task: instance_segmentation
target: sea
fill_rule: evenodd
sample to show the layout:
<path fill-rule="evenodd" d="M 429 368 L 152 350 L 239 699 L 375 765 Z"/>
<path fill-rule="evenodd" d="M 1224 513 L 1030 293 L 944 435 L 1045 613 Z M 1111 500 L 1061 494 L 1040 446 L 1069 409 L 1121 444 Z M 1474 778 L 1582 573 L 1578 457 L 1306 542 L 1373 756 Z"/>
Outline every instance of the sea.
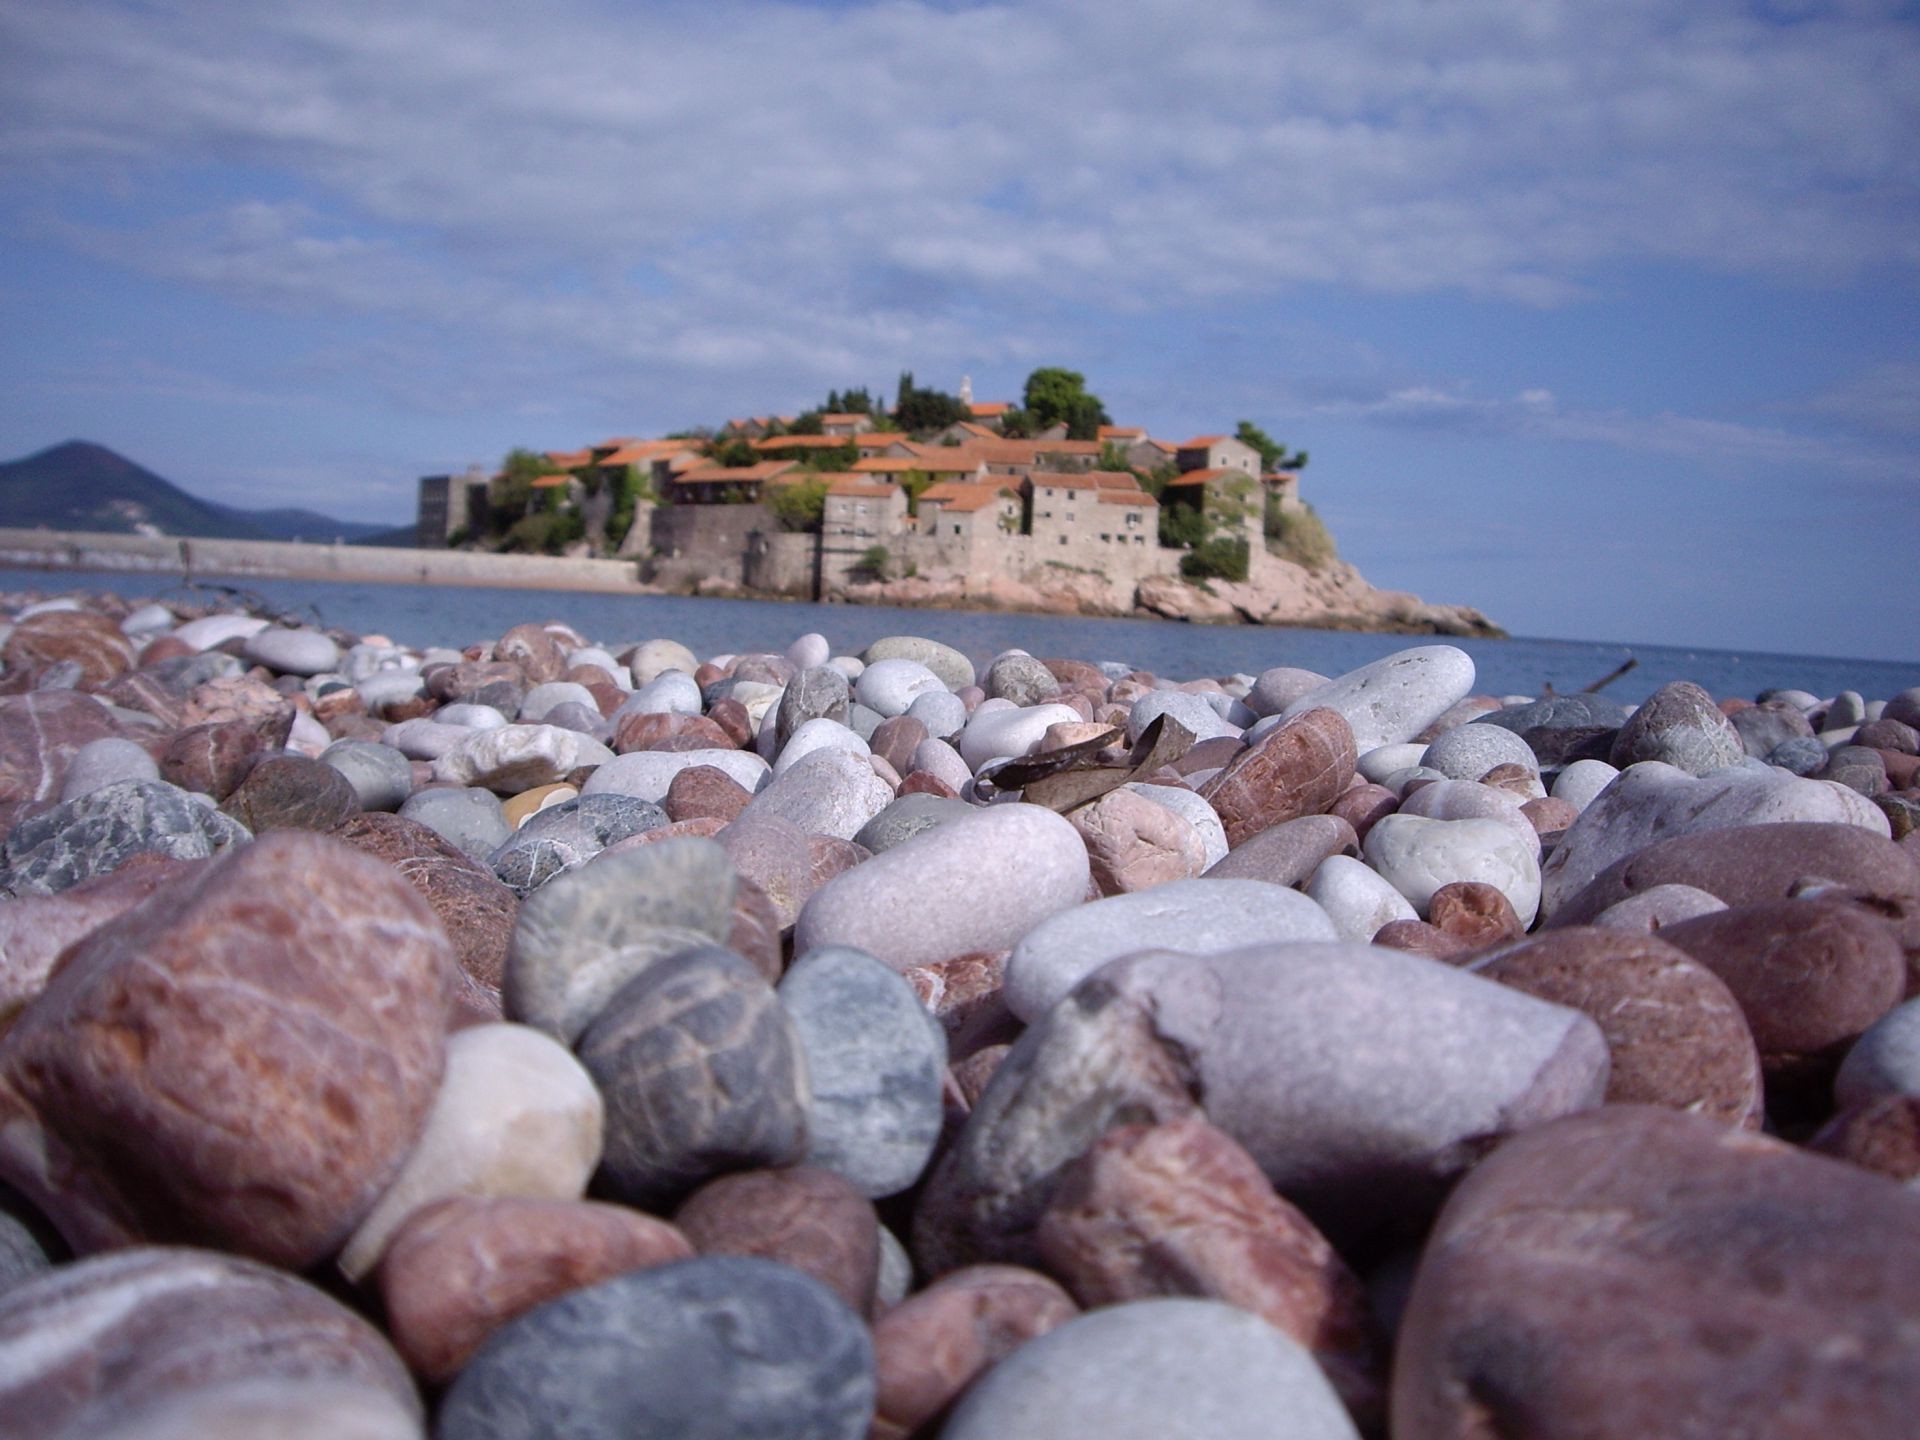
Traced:
<path fill-rule="evenodd" d="M 459 647 L 491 639 L 521 621 L 561 620 L 598 644 L 610 647 L 657 637 L 676 639 L 701 656 L 782 650 L 801 634 L 820 632 L 837 653 L 856 653 L 878 638 L 905 634 L 929 637 L 961 650 L 981 668 L 996 655 L 1015 646 L 1038 656 L 1117 661 L 1173 680 L 1228 676 L 1288 665 L 1334 676 L 1413 645 L 1454 644 L 1474 657 L 1479 693 L 1507 696 L 1571 693 L 1607 680 L 1603 694 L 1634 704 L 1665 684 L 1688 679 L 1721 699 L 1788 687 L 1828 698 L 1848 689 L 1879 700 L 1920 684 L 1920 664 L 1615 642 L 1534 638 L 1460 639 L 1270 627 L 1196 625 L 1177 622 L 668 596 L 624 596 L 558 591 L 251 579 L 190 585 L 126 573 L 0 569 L 0 592 L 113 592 L 130 599 L 207 603 L 231 594 L 291 619 L 366 634 L 379 633 L 406 645 Z"/>

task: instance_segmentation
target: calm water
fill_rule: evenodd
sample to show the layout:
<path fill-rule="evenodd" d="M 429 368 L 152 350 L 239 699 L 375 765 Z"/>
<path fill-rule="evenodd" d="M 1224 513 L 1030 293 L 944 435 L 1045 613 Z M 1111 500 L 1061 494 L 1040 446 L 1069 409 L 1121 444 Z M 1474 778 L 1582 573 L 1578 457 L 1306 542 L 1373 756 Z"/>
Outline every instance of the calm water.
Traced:
<path fill-rule="evenodd" d="M 1418 637 L 1252 627 L 1196 626 L 1157 621 L 912 610 L 877 607 L 284 580 L 237 582 L 236 587 L 302 619 L 361 633 L 380 632 L 409 644 L 459 646 L 494 637 L 520 621 L 560 619 L 603 645 L 670 636 L 703 656 L 728 652 L 779 650 L 808 630 L 824 633 L 837 653 L 857 651 L 883 635 L 917 634 L 949 643 L 980 663 L 1015 645 L 1038 655 L 1120 660 L 1160 675 L 1184 679 L 1289 665 L 1336 675 L 1408 646 L 1437 642 Z M 1754 695 L 1768 687 L 1795 687 L 1826 697 L 1848 688 L 1879 699 L 1920 684 L 1920 661 L 1911 664 L 1629 644 L 1519 638 L 1507 640 L 1447 640 L 1471 653 L 1479 670 L 1477 689 L 1491 694 L 1538 694 L 1547 685 L 1563 693 L 1588 687 L 1631 658 L 1638 667 L 1606 688 L 1606 694 L 1630 704 L 1675 679 L 1693 680 L 1717 696 Z M 0 591 L 113 591 L 125 596 L 182 599 L 194 593 L 155 577 L 0 569 Z"/>

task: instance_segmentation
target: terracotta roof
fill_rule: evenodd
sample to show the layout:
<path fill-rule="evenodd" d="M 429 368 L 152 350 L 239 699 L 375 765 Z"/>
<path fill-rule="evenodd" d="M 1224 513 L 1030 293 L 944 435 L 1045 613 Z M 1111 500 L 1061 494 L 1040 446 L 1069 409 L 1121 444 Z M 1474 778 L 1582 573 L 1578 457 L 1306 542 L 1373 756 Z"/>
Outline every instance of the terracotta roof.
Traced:
<path fill-rule="evenodd" d="M 1013 408 L 1009 402 L 982 402 L 969 405 L 970 413 L 977 418 L 989 418 L 1001 416 Z"/>
<path fill-rule="evenodd" d="M 1232 437 L 1221 435 L 1198 436 L 1180 444 L 1179 449 L 1183 450 L 1205 448 L 1209 448 Z"/>
<path fill-rule="evenodd" d="M 849 437 L 821 435 L 782 435 L 765 437 L 749 442 L 753 449 L 767 451 L 782 449 L 810 449 L 845 448 L 849 443 Z"/>
<path fill-rule="evenodd" d="M 589 448 L 577 451 L 567 452 L 544 452 L 544 458 L 565 470 L 592 463 L 592 452 Z"/>
<path fill-rule="evenodd" d="M 957 428 L 970 434 L 978 439 L 989 440 L 995 440 L 1003 438 L 998 432 L 990 427 L 975 424 L 968 422 L 959 422 Z"/>
<path fill-rule="evenodd" d="M 1184 472 L 1166 482 L 1171 486 L 1188 486 L 1203 485 L 1211 480 L 1232 477 L 1246 477 L 1244 472 L 1235 467 L 1215 467 Z"/>
<path fill-rule="evenodd" d="M 1158 508 L 1158 503 L 1153 496 L 1142 491 L 1104 491 L 1096 495 L 1097 503 L 1126 506 Z"/>
<path fill-rule="evenodd" d="M 1284 484 L 1298 482 L 1298 472 L 1294 471 L 1265 472 L 1261 477 L 1263 483 L 1270 484 Z"/>
<path fill-rule="evenodd" d="M 694 448 L 690 442 L 673 440 L 642 440 L 626 442 L 603 457 L 598 463 L 604 465 L 641 464 L 683 452 L 691 453 Z"/>
<path fill-rule="evenodd" d="M 1098 484 L 1090 473 L 1041 471 L 1037 470 L 1030 473 L 1028 478 L 1034 486 L 1073 490 L 1098 490 Z"/>
<path fill-rule="evenodd" d="M 901 457 L 870 456 L 859 459 L 854 466 L 855 470 L 864 473 L 902 473 L 911 469 L 927 473 L 965 474 L 977 472 L 982 462 L 978 455 L 967 456 L 962 449 L 952 449 L 943 454 L 936 448 L 935 453 Z"/>
<path fill-rule="evenodd" d="M 861 450 L 885 448 L 895 443 L 906 443 L 908 439 L 907 434 L 900 432 L 883 432 L 871 431 L 861 433 L 853 437 L 855 445 Z"/>
<path fill-rule="evenodd" d="M 573 477 L 565 474 L 539 476 L 531 482 L 531 488 L 547 489 L 556 488 L 566 485 Z"/>
<path fill-rule="evenodd" d="M 998 503 L 1001 498 L 998 487 L 987 485 L 955 487 L 962 492 L 942 499 L 938 502 L 943 512 L 956 513 L 973 513 Z M 923 501 L 928 497 L 923 495 Z"/>
<path fill-rule="evenodd" d="M 675 477 L 675 483 L 686 484 L 709 483 L 741 483 L 762 482 L 773 479 L 794 468 L 796 462 L 768 460 L 746 467 L 732 467 L 710 466 L 693 469 Z"/>
<path fill-rule="evenodd" d="M 842 474 L 829 485 L 828 494 L 835 497 L 845 497 L 890 499 L 903 493 L 894 486 L 871 481 L 861 475 Z"/>
<path fill-rule="evenodd" d="M 1148 437 L 1145 427 L 1133 426 L 1107 425 L 1098 428 L 1097 437 L 1102 440 L 1137 439 L 1144 439 Z"/>

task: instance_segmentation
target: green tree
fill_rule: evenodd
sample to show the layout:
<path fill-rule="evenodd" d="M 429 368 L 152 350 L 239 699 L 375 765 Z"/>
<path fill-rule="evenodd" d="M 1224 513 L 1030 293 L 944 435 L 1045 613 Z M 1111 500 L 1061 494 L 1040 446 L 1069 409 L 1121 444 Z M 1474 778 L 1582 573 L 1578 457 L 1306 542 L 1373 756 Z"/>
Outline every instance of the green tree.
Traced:
<path fill-rule="evenodd" d="M 817 436 L 823 434 L 822 411 L 816 409 L 803 412 L 784 427 L 784 433 L 799 436 Z"/>
<path fill-rule="evenodd" d="M 892 560 L 891 552 L 884 545 L 874 544 L 866 549 L 853 568 L 855 573 L 866 579 L 874 581 L 886 581 L 890 575 Z"/>
<path fill-rule="evenodd" d="M 1023 394 L 1024 408 L 1032 417 L 1036 430 L 1043 430 L 1059 423 L 1067 424 L 1069 439 L 1095 439 L 1100 426 L 1112 421 L 1098 397 L 1086 390 L 1085 377 L 1078 372 L 1056 367 L 1045 367 L 1032 372 L 1027 379 Z"/>
<path fill-rule="evenodd" d="M 1215 536 L 1200 543 L 1181 559 L 1181 573 L 1187 579 L 1202 580 L 1213 578 L 1239 582 L 1247 579 L 1249 571 L 1249 547 L 1245 538 L 1235 539 L 1224 536 Z"/>
<path fill-rule="evenodd" d="M 788 484 L 771 487 L 771 493 L 766 500 L 767 506 L 784 531 L 814 533 L 820 529 L 823 520 L 825 499 L 831 482 L 823 477 L 813 477 Z"/>
<path fill-rule="evenodd" d="M 1288 455 L 1286 445 L 1273 440 L 1265 431 L 1248 420 L 1240 420 L 1236 432 L 1236 438 L 1257 451 L 1260 455 L 1263 469 L 1269 471 L 1302 469 L 1307 465 L 1309 456 L 1303 451 Z"/>
<path fill-rule="evenodd" d="M 955 396 L 943 392 L 917 387 L 913 381 L 912 372 L 901 373 L 893 415 L 894 423 L 900 429 L 916 435 L 939 430 L 971 418 L 971 410 Z"/>
<path fill-rule="evenodd" d="M 742 468 L 754 465 L 762 457 L 746 439 L 734 439 L 714 444 L 710 453 L 716 464 L 725 468 Z"/>

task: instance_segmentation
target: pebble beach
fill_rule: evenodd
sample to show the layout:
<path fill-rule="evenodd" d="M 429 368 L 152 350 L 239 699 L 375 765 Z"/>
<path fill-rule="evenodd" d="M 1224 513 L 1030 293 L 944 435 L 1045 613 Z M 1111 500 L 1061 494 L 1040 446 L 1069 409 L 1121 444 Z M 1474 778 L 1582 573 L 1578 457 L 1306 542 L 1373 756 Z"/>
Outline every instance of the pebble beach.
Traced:
<path fill-rule="evenodd" d="M 818 633 L 768 653 L 709 653 L 534 617 L 457 649 L 103 594 L 0 597 L 0 1434 L 25 1440 L 613 1440 L 1464 1439 L 1902 1437 L 1920 1409 L 1920 691 L 1719 694 L 1676 680 L 1629 707 L 1597 693 L 1486 694 L 1461 647 L 1416 643 L 1352 671 L 1158 676 L 1117 658 L 1003 652 L 984 666 L 936 639 L 900 633 L 840 654 Z"/>

